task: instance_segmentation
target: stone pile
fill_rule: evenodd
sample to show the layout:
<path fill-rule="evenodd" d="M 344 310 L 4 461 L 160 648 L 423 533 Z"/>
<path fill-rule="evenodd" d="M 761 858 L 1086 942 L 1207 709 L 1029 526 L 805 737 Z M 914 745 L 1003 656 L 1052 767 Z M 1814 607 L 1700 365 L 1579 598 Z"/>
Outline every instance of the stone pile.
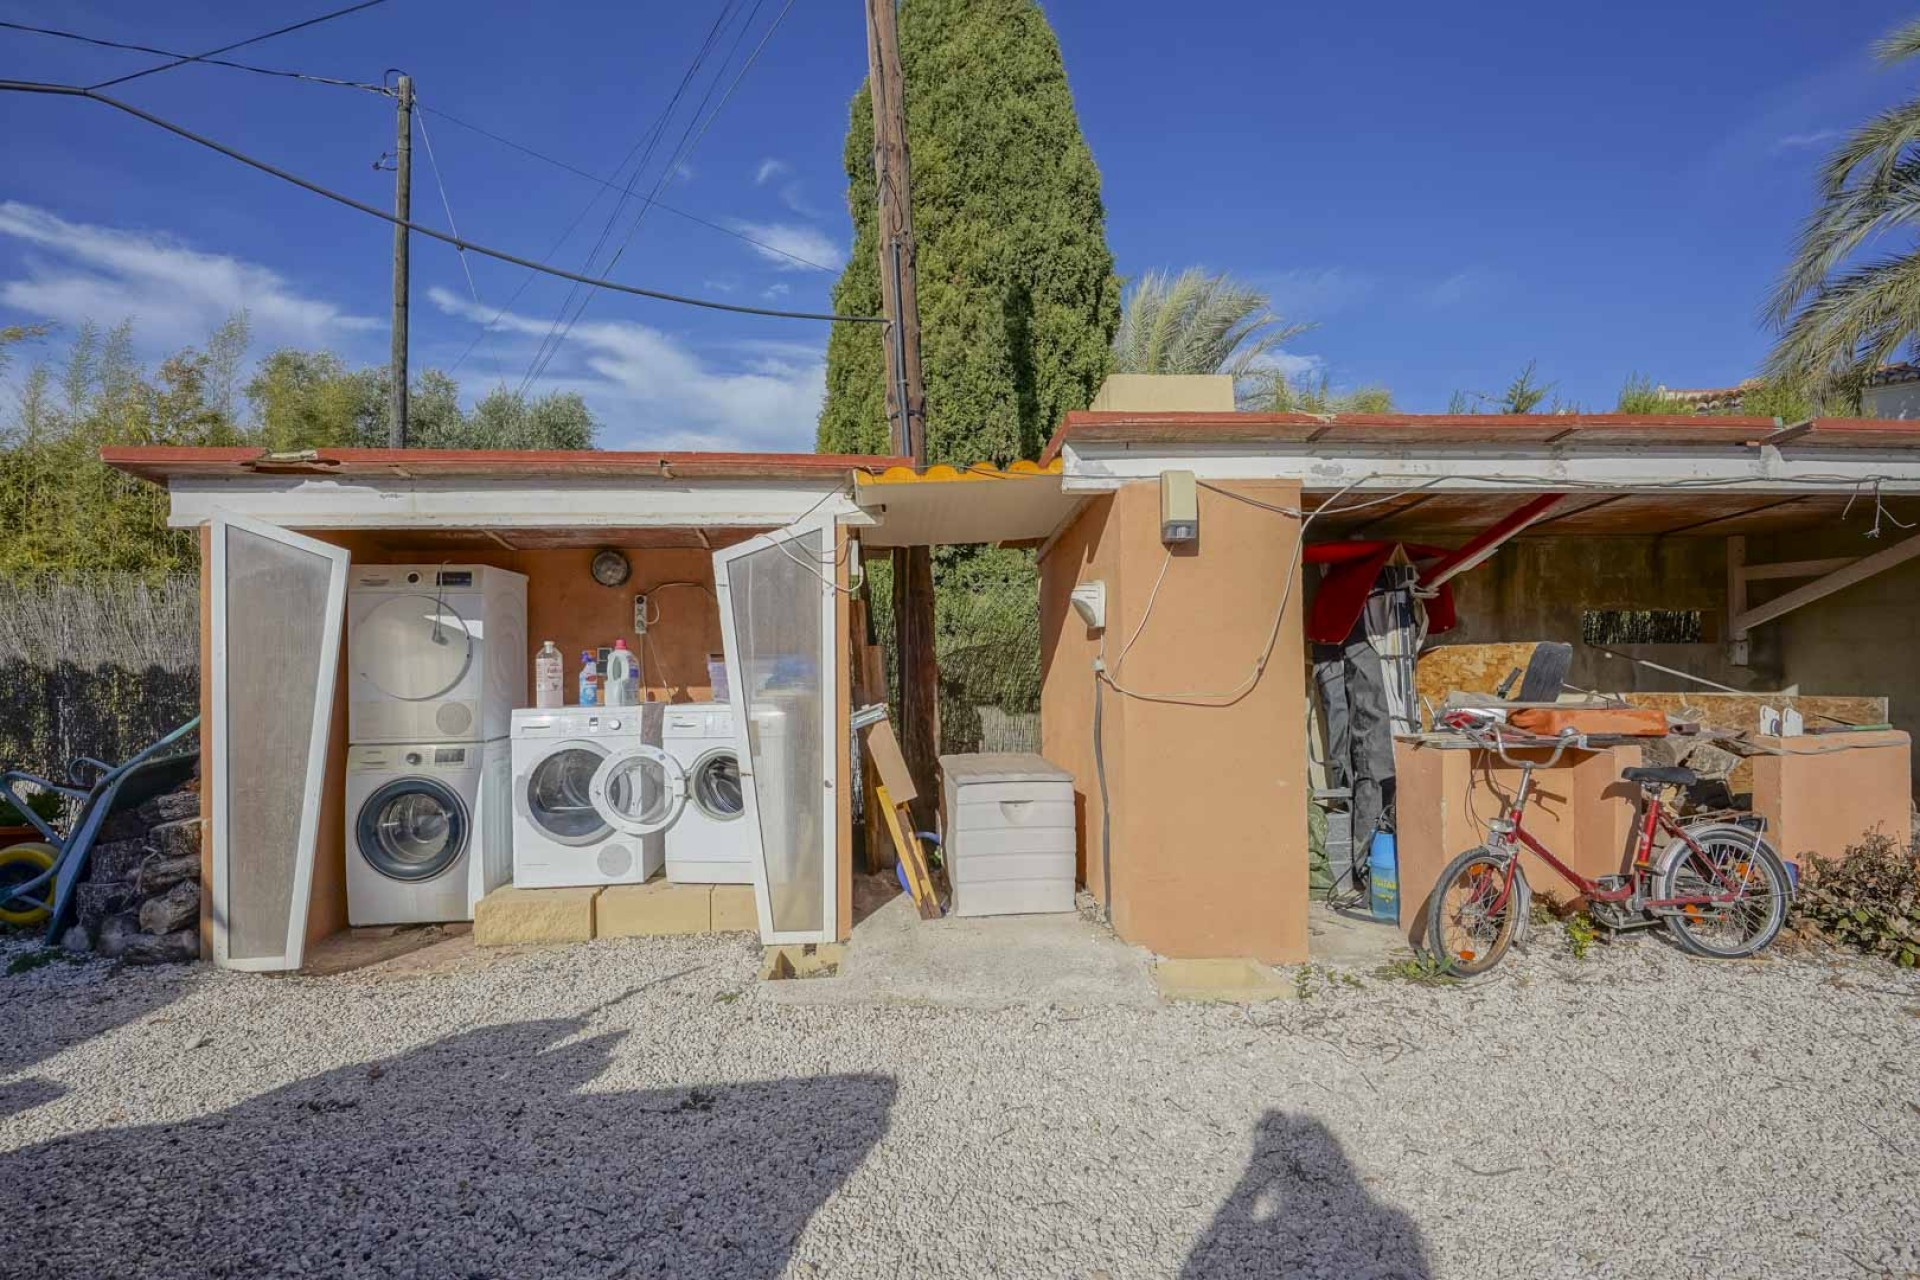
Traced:
<path fill-rule="evenodd" d="M 150 799 L 136 809 L 116 814 L 105 826 L 93 848 L 85 880 L 75 887 L 75 923 L 60 939 L 68 951 L 89 952 L 138 964 L 156 964 L 197 960 L 200 954 L 201 852 L 202 823 L 198 789 L 184 789 Z"/>

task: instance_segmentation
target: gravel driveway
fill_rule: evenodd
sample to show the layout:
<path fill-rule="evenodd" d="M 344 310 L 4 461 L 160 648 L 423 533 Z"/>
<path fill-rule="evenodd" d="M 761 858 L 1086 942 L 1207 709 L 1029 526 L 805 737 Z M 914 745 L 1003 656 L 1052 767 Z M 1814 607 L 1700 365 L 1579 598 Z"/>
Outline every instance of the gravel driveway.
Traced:
<path fill-rule="evenodd" d="M 1576 964 L 1546 938 L 1490 983 L 1455 989 L 1309 973 L 1307 999 L 1260 1007 L 791 1007 L 768 999 L 751 979 L 758 950 L 736 940 L 608 942 L 507 955 L 468 952 L 437 971 L 311 979 L 56 964 L 0 979 L 0 1272 L 12 1276 L 529 1276 L 1852 1277 L 1920 1274 L 1920 979 L 1879 966 L 1809 959 L 1721 965 L 1686 959 L 1652 939 L 1603 948 Z"/>

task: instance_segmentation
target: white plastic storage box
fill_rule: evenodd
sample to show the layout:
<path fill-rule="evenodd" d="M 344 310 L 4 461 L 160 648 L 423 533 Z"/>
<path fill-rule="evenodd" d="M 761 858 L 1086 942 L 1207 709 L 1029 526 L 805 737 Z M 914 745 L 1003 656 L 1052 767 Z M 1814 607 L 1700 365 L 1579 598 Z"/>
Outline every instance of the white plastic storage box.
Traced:
<path fill-rule="evenodd" d="M 941 756 L 943 845 L 952 892 L 951 913 L 960 917 L 1074 911 L 1075 863 L 1075 806 L 1072 775 L 1035 754 L 987 753 Z"/>

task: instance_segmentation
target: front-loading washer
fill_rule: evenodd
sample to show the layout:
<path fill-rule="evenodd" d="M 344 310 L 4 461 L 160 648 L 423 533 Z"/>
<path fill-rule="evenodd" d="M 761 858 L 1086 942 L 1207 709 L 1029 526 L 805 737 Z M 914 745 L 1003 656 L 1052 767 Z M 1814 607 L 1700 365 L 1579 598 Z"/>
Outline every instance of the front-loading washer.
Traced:
<path fill-rule="evenodd" d="M 512 714 L 513 883 L 518 887 L 585 886 L 643 882 L 663 869 L 665 836 L 686 805 L 686 772 L 679 762 L 661 746 L 663 704 L 646 704 L 634 707 L 519 709 Z"/>
<path fill-rule="evenodd" d="M 366 744 L 350 746 L 347 755 L 345 854 L 348 920 L 354 927 L 472 920 L 478 899 L 510 879 L 510 744 L 501 739 L 488 743 Z"/>
<path fill-rule="evenodd" d="M 349 742 L 358 743 L 486 741 L 509 736 L 511 710 L 527 702 L 528 655 L 525 576 L 483 564 L 354 565 L 348 587 Z"/>
<path fill-rule="evenodd" d="M 724 703 L 672 704 L 665 709 L 661 745 L 681 764 L 686 776 L 686 802 L 677 820 L 665 833 L 665 864 L 668 881 L 680 883 L 752 883 L 760 838 L 754 823 L 746 818 L 737 743 L 731 707 Z"/>

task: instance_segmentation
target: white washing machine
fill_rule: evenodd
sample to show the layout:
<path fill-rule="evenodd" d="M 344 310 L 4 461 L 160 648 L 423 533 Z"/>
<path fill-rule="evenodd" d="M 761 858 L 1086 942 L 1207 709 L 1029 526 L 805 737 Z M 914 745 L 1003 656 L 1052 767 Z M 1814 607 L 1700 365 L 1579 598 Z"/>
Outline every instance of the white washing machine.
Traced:
<path fill-rule="evenodd" d="M 661 870 L 665 860 L 665 833 L 681 815 L 687 800 L 686 770 L 662 745 L 664 703 L 628 707 L 517 709 L 512 715 L 513 883 L 519 887 L 584 886 L 643 882 Z"/>
<path fill-rule="evenodd" d="M 758 833 L 745 817 L 738 753 L 731 707 L 723 703 L 668 705 L 665 710 L 661 746 L 681 764 L 686 776 L 686 802 L 677 820 L 665 831 L 665 865 L 668 881 L 680 883 L 752 883 L 759 846 Z"/>
<path fill-rule="evenodd" d="M 379 744 L 350 746 L 347 757 L 346 874 L 349 924 L 361 926 L 472 920 L 478 899 L 511 879 L 511 752 L 505 738 L 487 743 Z"/>
<path fill-rule="evenodd" d="M 356 565 L 351 572 L 348 597 L 349 741 L 354 743 L 481 742 L 508 736 L 510 711 L 527 703 L 528 653 L 525 576 L 487 565 Z"/>

